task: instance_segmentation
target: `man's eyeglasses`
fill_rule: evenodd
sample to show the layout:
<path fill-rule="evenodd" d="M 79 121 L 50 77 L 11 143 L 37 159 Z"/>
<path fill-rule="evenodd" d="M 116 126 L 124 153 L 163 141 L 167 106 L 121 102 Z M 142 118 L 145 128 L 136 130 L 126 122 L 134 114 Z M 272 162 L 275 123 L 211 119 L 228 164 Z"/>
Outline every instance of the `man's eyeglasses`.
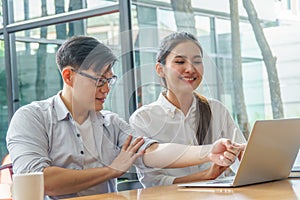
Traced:
<path fill-rule="evenodd" d="M 91 79 L 95 81 L 96 81 L 95 84 L 96 87 L 101 87 L 105 85 L 107 82 L 110 88 L 111 87 L 115 84 L 115 83 L 117 79 L 117 77 L 118 76 L 114 75 L 110 78 L 101 78 L 95 77 L 81 71 L 74 69 L 70 69 L 74 72 Z"/>

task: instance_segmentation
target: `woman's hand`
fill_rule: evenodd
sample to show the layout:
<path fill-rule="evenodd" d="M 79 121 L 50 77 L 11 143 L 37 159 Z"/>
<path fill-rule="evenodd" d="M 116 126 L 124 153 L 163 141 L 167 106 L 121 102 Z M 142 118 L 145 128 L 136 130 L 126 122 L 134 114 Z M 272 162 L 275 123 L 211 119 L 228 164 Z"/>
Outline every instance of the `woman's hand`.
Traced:
<path fill-rule="evenodd" d="M 240 153 L 242 151 L 243 151 L 245 146 L 241 144 L 236 143 L 232 143 L 230 140 L 226 139 L 219 139 L 214 143 L 210 153 L 208 156 L 211 161 L 218 165 L 223 166 L 228 166 L 232 164 Z"/>

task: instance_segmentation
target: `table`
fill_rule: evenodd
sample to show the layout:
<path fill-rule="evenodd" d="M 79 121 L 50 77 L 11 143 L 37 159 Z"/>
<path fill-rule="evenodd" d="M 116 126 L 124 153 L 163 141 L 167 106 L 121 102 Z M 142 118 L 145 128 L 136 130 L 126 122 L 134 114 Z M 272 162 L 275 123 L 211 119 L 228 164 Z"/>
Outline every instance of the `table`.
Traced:
<path fill-rule="evenodd" d="M 125 200 L 134 200 L 132 199 L 141 200 L 164 200 L 185 199 L 189 200 L 208 199 L 219 200 L 217 199 L 228 200 L 235 200 L 258 199 L 262 200 L 269 199 L 275 200 L 290 199 L 300 199 L 300 178 L 292 178 L 284 180 L 258 184 L 234 188 L 190 188 L 178 187 L 177 185 L 165 186 L 159 186 L 150 188 L 126 191 L 96 195 L 67 199 L 70 200 L 97 200 L 102 199 Z"/>

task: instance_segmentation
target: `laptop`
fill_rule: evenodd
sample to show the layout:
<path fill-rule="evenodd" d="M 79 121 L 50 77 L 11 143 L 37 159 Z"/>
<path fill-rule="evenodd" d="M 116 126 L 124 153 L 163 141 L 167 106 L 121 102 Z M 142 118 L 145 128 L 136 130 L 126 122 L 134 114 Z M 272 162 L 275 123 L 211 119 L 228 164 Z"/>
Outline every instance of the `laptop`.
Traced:
<path fill-rule="evenodd" d="M 184 184 L 178 184 L 178 186 L 185 187 L 237 187 L 245 185 L 260 183 L 288 178 L 299 150 L 300 144 L 300 118 L 296 118 L 294 119 L 259 120 L 255 122 L 248 140 L 246 148 L 235 176 L 206 181 L 188 183 Z"/>
<path fill-rule="evenodd" d="M 291 172 L 289 176 L 291 178 L 300 178 L 300 150 L 299 148 L 298 154 L 295 161 L 292 170 L 291 168 Z"/>

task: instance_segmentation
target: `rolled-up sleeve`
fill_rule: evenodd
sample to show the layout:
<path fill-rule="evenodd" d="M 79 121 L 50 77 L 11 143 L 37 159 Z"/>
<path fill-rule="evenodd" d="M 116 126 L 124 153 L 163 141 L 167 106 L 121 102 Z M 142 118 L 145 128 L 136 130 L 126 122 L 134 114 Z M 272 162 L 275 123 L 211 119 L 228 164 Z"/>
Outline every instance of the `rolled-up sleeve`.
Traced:
<path fill-rule="evenodd" d="M 43 120 L 41 117 L 42 115 L 38 113 L 38 109 L 33 109 L 35 108 L 26 106 L 19 109 L 14 115 L 11 121 L 7 134 L 7 147 L 13 162 L 13 166 L 14 173 L 19 173 L 32 172 L 43 171 L 44 168 L 50 165 L 51 162 L 48 156 L 48 139 L 45 128 Z"/>

